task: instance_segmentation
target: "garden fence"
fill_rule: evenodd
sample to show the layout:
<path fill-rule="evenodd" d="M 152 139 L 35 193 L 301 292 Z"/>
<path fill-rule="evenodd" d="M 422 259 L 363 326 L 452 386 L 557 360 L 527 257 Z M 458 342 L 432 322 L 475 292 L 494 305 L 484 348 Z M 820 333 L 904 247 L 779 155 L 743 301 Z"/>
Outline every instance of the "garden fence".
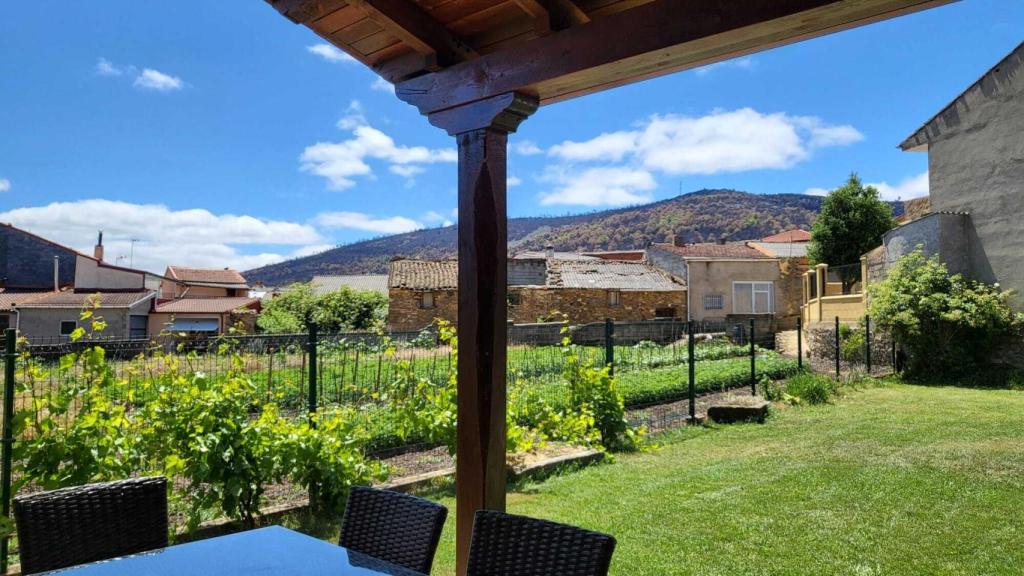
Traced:
<path fill-rule="evenodd" d="M 837 317 L 829 322 L 816 323 L 801 332 L 805 340 L 801 342 L 801 347 L 811 368 L 819 372 L 831 374 L 837 377 L 861 375 L 883 376 L 899 371 L 902 353 L 898 345 L 889 332 L 878 328 L 870 316 L 865 316 L 855 322 L 844 322 Z"/>
<path fill-rule="evenodd" d="M 437 330 L 408 333 L 359 332 L 323 334 L 313 329 L 301 334 L 220 336 L 212 339 L 169 335 L 146 340 L 87 339 L 72 342 L 65 338 L 24 343 L 15 351 L 14 331 L 8 331 L 4 359 L 2 495 L 2 517 L 9 517 L 12 477 L 18 475 L 18 462 L 11 462 L 12 414 L 26 409 L 83 379 L 81 363 L 60 360 L 98 345 L 103 348 L 116 385 L 108 395 L 130 407 L 144 406 L 158 392 L 149 384 L 167 372 L 204 375 L 210 379 L 239 373 L 252 382 L 258 402 L 275 402 L 283 412 L 297 415 L 338 406 L 352 407 L 369 416 L 375 427 L 368 449 L 375 458 L 387 459 L 434 449 L 437 445 L 399 436 L 391 427 L 394 420 L 387 410 L 422 382 L 439 383 L 453 377 L 456 359 L 451 345 L 440 340 Z M 616 377 L 631 422 L 656 432 L 696 418 L 716 394 L 755 394 L 766 379 L 781 379 L 797 370 L 797 361 L 773 353 L 775 338 L 771 331 L 758 329 L 753 320 L 694 322 L 668 319 L 642 322 L 604 322 L 568 327 L 558 323 L 509 326 L 507 372 L 509 404 L 542 401 L 558 407 L 571 396 L 564 374 L 569 361 L 596 367 L 608 366 Z M 0 570 L 7 564 L 6 540 L 0 540 Z M 72 426 L 75 411 L 69 410 L 57 425 Z"/>

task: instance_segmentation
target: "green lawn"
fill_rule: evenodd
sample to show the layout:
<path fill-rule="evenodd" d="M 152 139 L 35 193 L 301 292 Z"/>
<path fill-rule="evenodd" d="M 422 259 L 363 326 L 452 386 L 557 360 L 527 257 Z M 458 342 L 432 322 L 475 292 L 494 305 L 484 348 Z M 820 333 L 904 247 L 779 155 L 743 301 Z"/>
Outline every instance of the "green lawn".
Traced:
<path fill-rule="evenodd" d="M 831 405 L 780 410 L 766 424 L 687 430 L 659 438 L 662 447 L 644 454 L 619 456 L 613 464 L 594 467 L 521 488 L 509 495 L 509 511 L 579 525 L 614 534 L 619 541 L 611 573 L 637 575 L 697 574 L 701 575 L 786 574 L 826 575 L 1020 574 L 1024 559 L 1024 392 L 893 385 L 853 393 Z M 434 574 L 453 574 L 454 519 L 445 529 Z"/>

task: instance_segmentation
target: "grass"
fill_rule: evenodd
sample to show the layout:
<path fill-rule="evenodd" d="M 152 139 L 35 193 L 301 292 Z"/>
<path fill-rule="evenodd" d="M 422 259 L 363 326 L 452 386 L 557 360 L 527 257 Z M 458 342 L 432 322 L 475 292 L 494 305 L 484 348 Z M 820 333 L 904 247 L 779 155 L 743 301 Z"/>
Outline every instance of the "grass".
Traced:
<path fill-rule="evenodd" d="M 646 453 L 618 456 L 615 462 L 521 487 L 508 495 L 509 511 L 574 524 L 614 534 L 619 541 L 611 573 L 622 575 L 705 575 L 806 574 L 811 575 L 1018 574 L 1024 562 L 1024 396 L 1021 392 L 895 385 L 853 393 L 829 405 L 782 409 L 766 424 L 677 431 L 658 439 L 662 447 Z M 445 529 L 433 574 L 454 574 L 454 520 Z M 455 506 L 451 496 L 442 496 L 445 505 Z"/>

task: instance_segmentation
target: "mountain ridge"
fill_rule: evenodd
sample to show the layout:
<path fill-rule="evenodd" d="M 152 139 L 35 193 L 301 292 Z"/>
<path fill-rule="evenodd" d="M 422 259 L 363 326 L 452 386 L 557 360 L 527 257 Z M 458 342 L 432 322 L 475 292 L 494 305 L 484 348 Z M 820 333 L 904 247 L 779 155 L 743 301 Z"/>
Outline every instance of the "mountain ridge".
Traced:
<path fill-rule="evenodd" d="M 823 197 L 800 194 L 757 194 L 727 189 L 705 189 L 646 204 L 573 215 L 510 218 L 508 222 L 509 252 L 543 249 L 548 244 L 560 251 L 624 250 L 645 248 L 650 242 L 666 242 L 677 236 L 687 242 L 708 242 L 724 237 L 730 240 L 753 240 L 792 228 L 809 229 L 820 208 Z M 394 257 L 435 259 L 456 256 L 456 226 L 452 225 L 375 238 L 341 246 L 319 253 L 250 270 L 244 274 L 250 282 L 262 282 L 267 285 L 279 285 L 308 280 L 314 275 L 386 273 L 388 261 Z M 893 203 L 894 214 L 902 213 L 902 204 Z"/>

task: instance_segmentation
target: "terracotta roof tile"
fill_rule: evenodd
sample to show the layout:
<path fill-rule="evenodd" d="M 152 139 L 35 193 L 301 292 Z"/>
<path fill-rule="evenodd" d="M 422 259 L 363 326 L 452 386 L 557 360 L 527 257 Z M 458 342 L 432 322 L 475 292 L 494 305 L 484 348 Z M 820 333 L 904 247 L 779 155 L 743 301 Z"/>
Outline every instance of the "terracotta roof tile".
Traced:
<path fill-rule="evenodd" d="M 214 269 L 194 268 L 175 266 L 169 266 L 167 269 L 167 276 L 185 282 L 190 282 L 247 286 L 247 280 L 237 271 L 230 269 Z"/>
<path fill-rule="evenodd" d="M 389 288 L 401 288 L 415 290 L 452 290 L 457 289 L 458 265 L 456 260 L 443 260 L 437 261 L 402 259 L 390 261 L 389 266 L 388 284 Z"/>
<path fill-rule="evenodd" d="M 800 229 L 793 229 L 765 237 L 759 241 L 763 243 L 786 243 L 809 242 L 811 239 L 811 233 L 808 231 Z"/>
<path fill-rule="evenodd" d="M 50 293 L 46 292 L 30 292 L 8 291 L 0 289 L 0 312 L 4 312 L 12 310 L 14 305 L 26 304 Z"/>
<path fill-rule="evenodd" d="M 160 313 L 205 313 L 216 314 L 227 313 L 240 308 L 249 307 L 260 302 L 259 298 L 235 297 L 227 297 L 223 298 L 184 298 L 158 303 L 155 308 L 155 312 Z"/>
<path fill-rule="evenodd" d="M 372 291 L 387 294 L 388 290 L 388 275 L 321 275 L 312 277 L 311 283 L 315 292 L 321 294 L 337 291 L 344 287 L 359 291 Z"/>
<path fill-rule="evenodd" d="M 688 244 L 681 246 L 670 244 L 655 244 L 660 248 L 666 249 L 686 258 L 710 258 L 733 259 L 765 259 L 771 257 L 745 244 L 729 243 L 725 244 L 709 243 L 700 243 L 698 244 Z"/>
<path fill-rule="evenodd" d="M 62 291 L 42 294 L 28 302 L 17 302 L 17 308 L 68 308 L 81 309 L 98 303 L 100 308 L 129 308 L 153 296 L 155 292 L 103 292 L 105 293 Z"/>

